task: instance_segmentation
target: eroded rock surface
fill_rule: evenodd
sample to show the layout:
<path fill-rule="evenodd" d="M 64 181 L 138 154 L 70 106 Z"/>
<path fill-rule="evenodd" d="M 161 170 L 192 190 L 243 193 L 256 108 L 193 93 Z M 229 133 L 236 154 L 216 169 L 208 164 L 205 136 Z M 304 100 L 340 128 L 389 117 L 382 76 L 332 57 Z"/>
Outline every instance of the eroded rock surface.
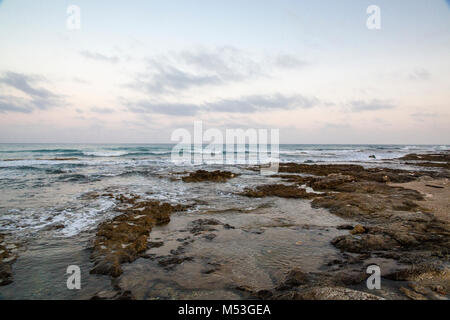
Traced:
<path fill-rule="evenodd" d="M 137 197 L 128 197 L 121 195 L 116 200 L 129 205 L 127 207 L 117 209 L 124 213 L 109 221 L 104 222 L 99 225 L 93 245 L 91 257 L 95 263 L 91 273 L 110 275 L 117 278 L 122 272 L 121 264 L 134 261 L 148 249 L 148 236 L 153 226 L 165 224 L 170 221 L 170 214 L 175 211 L 185 210 L 185 207 L 180 205 L 173 205 L 153 200 L 141 200 Z"/>

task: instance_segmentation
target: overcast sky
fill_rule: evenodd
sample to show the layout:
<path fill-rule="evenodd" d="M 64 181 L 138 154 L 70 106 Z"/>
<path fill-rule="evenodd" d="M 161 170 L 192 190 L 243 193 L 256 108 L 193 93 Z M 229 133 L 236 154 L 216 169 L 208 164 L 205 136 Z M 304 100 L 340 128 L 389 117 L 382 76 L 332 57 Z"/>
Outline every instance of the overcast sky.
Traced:
<path fill-rule="evenodd" d="M 279 128 L 281 143 L 363 143 L 450 144 L 450 0 L 320 0 L 227 0 L 133 1 L 79 0 L 0 0 L 0 142 L 134 142 L 141 143 L 170 142 L 171 133 L 177 128 L 192 129 L 194 120 L 203 120 L 205 128 Z M 372 4 L 381 8 L 381 30 L 369 30 L 366 25 L 367 9 Z M 80 30 L 70 30 L 66 26 L 68 5 L 77 5 L 81 11 Z"/>

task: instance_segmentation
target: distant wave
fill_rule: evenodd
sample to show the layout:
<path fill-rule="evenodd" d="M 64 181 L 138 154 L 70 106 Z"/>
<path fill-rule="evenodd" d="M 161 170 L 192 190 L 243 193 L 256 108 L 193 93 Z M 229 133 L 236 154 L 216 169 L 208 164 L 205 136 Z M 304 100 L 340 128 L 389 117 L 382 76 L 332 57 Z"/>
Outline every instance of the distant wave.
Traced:
<path fill-rule="evenodd" d="M 31 149 L 29 150 L 1 150 L 0 153 L 69 153 L 80 152 L 80 150 L 76 149 Z"/>

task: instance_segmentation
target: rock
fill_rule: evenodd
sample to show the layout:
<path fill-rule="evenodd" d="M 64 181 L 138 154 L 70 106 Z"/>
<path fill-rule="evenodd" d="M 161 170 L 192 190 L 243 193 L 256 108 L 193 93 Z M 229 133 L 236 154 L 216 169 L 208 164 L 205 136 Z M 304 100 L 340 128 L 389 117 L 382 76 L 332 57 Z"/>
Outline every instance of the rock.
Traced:
<path fill-rule="evenodd" d="M 120 292 L 111 290 L 104 290 L 106 291 L 101 291 L 96 294 L 95 295 L 95 296 L 90 299 L 94 300 L 109 300 L 113 299 L 120 294 Z"/>
<path fill-rule="evenodd" d="M 412 181 L 423 175 L 422 173 L 405 170 L 384 168 L 365 168 L 359 165 L 337 164 L 328 164 L 326 165 L 316 164 L 281 163 L 279 166 L 279 173 L 304 173 L 319 176 L 327 176 L 330 174 L 337 174 L 353 176 L 358 181 L 367 181 L 384 182 L 383 177 L 387 175 L 392 182 L 407 182 Z"/>
<path fill-rule="evenodd" d="M 273 295 L 273 293 L 269 290 L 259 290 L 256 294 L 257 299 L 266 300 L 270 299 Z"/>
<path fill-rule="evenodd" d="M 14 252 L 18 249 L 16 244 L 6 242 L 4 234 L 0 234 L 0 286 L 4 286 L 9 284 L 13 282 L 13 278 L 12 269 L 11 265 L 16 261 L 17 256 Z"/>
<path fill-rule="evenodd" d="M 376 159 L 376 156 L 374 155 L 370 155 L 369 158 Z"/>
<path fill-rule="evenodd" d="M 317 195 L 313 193 L 308 193 L 304 188 L 300 188 L 295 185 L 274 184 L 270 185 L 266 185 L 258 186 L 254 189 L 247 189 L 239 195 L 250 197 L 260 198 L 263 197 L 272 196 L 286 198 L 299 198 L 308 199 L 312 198 Z"/>
<path fill-rule="evenodd" d="M 147 241 L 147 246 L 149 249 L 152 248 L 156 248 L 160 247 L 164 245 L 164 242 L 162 241 L 149 241 L 148 243 Z"/>
<path fill-rule="evenodd" d="M 216 236 L 216 235 L 212 233 L 210 233 L 203 236 L 203 238 L 204 238 L 211 241 L 212 240 L 217 237 Z"/>
<path fill-rule="evenodd" d="M 333 239 L 331 243 L 339 249 L 343 251 L 351 252 L 356 253 L 364 253 L 376 250 L 389 250 L 394 248 L 398 246 L 397 242 L 388 236 L 380 235 L 363 234 L 358 239 L 350 235 L 344 236 L 340 236 Z"/>
<path fill-rule="evenodd" d="M 277 290 L 284 290 L 297 286 L 307 283 L 308 279 L 308 275 L 300 269 L 296 268 L 289 271 L 282 283 L 278 286 L 277 285 Z"/>
<path fill-rule="evenodd" d="M 117 209 L 125 213 L 111 220 L 102 223 L 98 227 L 92 250 L 91 257 L 94 261 L 94 266 L 90 273 L 109 275 L 113 277 L 118 277 L 122 272 L 121 263 L 132 262 L 145 253 L 148 248 L 147 238 L 153 226 L 168 223 L 172 212 L 184 209 L 184 206 L 174 206 L 167 203 L 161 203 L 155 200 L 145 201 L 139 201 L 139 197 L 128 197 L 121 195 L 116 197 L 119 202 L 127 205 L 126 209 Z"/>
<path fill-rule="evenodd" d="M 296 299 L 303 300 L 384 300 L 384 299 L 375 295 L 364 292 L 346 288 L 342 287 L 314 287 L 298 295 Z"/>
<path fill-rule="evenodd" d="M 353 225 L 347 224 L 343 225 L 340 225 L 336 227 L 336 229 L 341 230 L 352 230 L 354 229 Z"/>
<path fill-rule="evenodd" d="M 160 266 L 167 267 L 171 267 L 182 263 L 185 261 L 191 261 L 194 259 L 191 257 L 183 257 L 173 256 L 175 257 L 170 257 L 164 258 L 158 261 L 158 263 Z"/>
<path fill-rule="evenodd" d="M 43 228 L 42 231 L 51 231 L 63 229 L 65 226 L 62 224 L 53 224 L 49 225 Z"/>
<path fill-rule="evenodd" d="M 362 225 L 358 224 L 353 228 L 354 229 L 349 232 L 354 235 L 358 234 L 362 234 L 366 232 L 366 230 Z"/>
<path fill-rule="evenodd" d="M 197 235 L 203 232 L 210 231 L 215 231 L 218 230 L 210 226 L 214 226 L 223 225 L 223 223 L 216 219 L 198 219 L 191 222 L 189 227 L 189 231 L 195 235 Z"/>
<path fill-rule="evenodd" d="M 185 182 L 202 182 L 206 181 L 219 182 L 224 182 L 228 180 L 237 176 L 238 175 L 231 172 L 225 171 L 218 171 L 220 170 L 209 172 L 211 171 L 199 170 L 198 171 L 191 173 L 187 176 L 186 176 L 181 179 Z"/>
<path fill-rule="evenodd" d="M 6 263 L 0 262 L 0 286 L 4 286 L 9 284 L 13 282 L 12 279 L 12 270 L 10 265 Z"/>
<path fill-rule="evenodd" d="M 404 287 L 401 287 L 400 290 L 403 293 L 410 299 L 415 300 L 428 300 L 426 297 L 421 294 L 415 292 Z"/>
<path fill-rule="evenodd" d="M 415 283 L 408 283 L 408 286 L 413 290 L 418 293 L 423 295 L 427 295 L 429 292 L 429 290 L 422 286 Z"/>
<path fill-rule="evenodd" d="M 442 285 L 434 285 L 432 288 L 432 290 L 440 294 L 445 296 L 446 294 L 447 296 L 447 293 Z"/>

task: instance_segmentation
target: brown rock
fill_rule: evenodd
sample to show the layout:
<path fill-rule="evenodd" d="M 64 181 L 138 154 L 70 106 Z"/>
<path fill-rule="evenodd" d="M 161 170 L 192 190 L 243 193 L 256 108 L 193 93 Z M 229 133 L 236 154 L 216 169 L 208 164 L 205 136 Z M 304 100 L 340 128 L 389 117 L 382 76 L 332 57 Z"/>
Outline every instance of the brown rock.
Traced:
<path fill-rule="evenodd" d="M 353 228 L 354 229 L 349 232 L 354 235 L 358 234 L 362 234 L 366 232 L 366 229 L 361 225 L 359 224 L 357 225 Z"/>
<path fill-rule="evenodd" d="M 206 181 L 219 182 L 224 182 L 228 180 L 237 176 L 237 175 L 231 172 L 225 171 L 214 171 L 198 170 L 198 171 L 191 173 L 187 176 L 186 176 L 181 179 L 185 182 L 202 182 Z"/>
<path fill-rule="evenodd" d="M 258 186 L 254 189 L 247 189 L 242 192 L 241 195 L 249 197 L 253 197 L 257 198 L 271 196 L 286 198 L 298 198 L 309 199 L 318 195 L 312 193 L 308 193 L 306 190 L 295 185 L 272 184 L 270 185 L 266 185 Z"/>

